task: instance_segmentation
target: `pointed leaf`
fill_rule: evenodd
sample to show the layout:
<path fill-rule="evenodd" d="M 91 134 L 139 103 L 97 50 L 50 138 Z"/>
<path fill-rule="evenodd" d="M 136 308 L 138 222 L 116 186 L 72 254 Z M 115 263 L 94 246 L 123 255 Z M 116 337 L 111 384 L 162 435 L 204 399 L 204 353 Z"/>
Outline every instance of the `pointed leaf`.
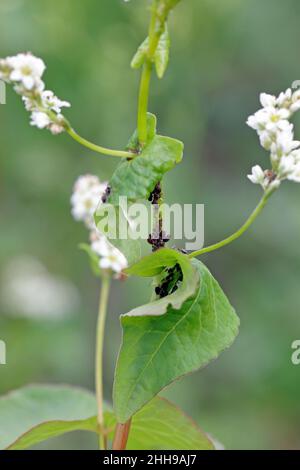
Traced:
<path fill-rule="evenodd" d="M 134 69 L 139 69 L 144 63 L 147 55 L 149 44 L 149 37 L 147 37 L 142 43 L 139 47 L 133 58 L 131 62 L 131 67 Z"/>
<path fill-rule="evenodd" d="M 94 417 L 96 413 L 96 405 L 94 396 L 90 393 L 82 389 L 66 386 L 41 386 L 33 385 L 13 392 L 5 396 L 0 398 L 0 449 L 10 448 L 13 449 L 23 449 L 48 439 L 71 431 L 80 430 L 92 431 L 96 432 L 96 421 Z"/>
<path fill-rule="evenodd" d="M 169 60 L 170 46 L 170 39 L 166 22 L 163 32 L 160 37 L 155 54 L 154 59 L 156 70 L 157 75 L 160 79 L 163 77 L 168 65 Z M 141 67 L 147 59 L 147 55 L 149 46 L 149 37 L 147 37 L 139 47 L 131 62 L 131 68 L 137 69 Z"/>
<path fill-rule="evenodd" d="M 157 49 L 155 55 L 155 62 L 156 70 L 158 78 L 163 78 L 169 62 L 170 46 L 170 39 L 168 31 L 167 24 L 166 23 L 165 28 L 165 29 L 163 33 L 160 38 Z"/>
<path fill-rule="evenodd" d="M 97 433 L 96 399 L 90 392 L 73 387 L 56 385 L 52 386 L 34 385 L 20 389 L 0 398 L 0 449 L 20 450 L 28 448 L 38 443 L 68 432 L 79 430 Z M 203 431 L 188 417 L 178 408 L 163 398 L 156 397 L 133 418 L 129 440 L 127 448 L 132 450 L 145 449 L 197 449 L 201 450 L 214 448 L 209 439 Z M 112 411 L 107 407 L 105 414 L 105 423 L 109 440 L 113 439 L 116 420 Z"/>
<path fill-rule="evenodd" d="M 166 312 L 160 315 L 156 312 L 155 302 L 141 307 L 121 317 L 121 321 L 123 329 L 123 341 L 117 365 L 114 388 L 114 405 L 116 416 L 120 422 L 125 422 L 166 386 L 182 375 L 189 373 L 204 366 L 219 355 L 226 348 L 232 343 L 238 332 L 239 320 L 219 285 L 205 266 L 196 259 L 193 263 L 200 277 L 200 283 L 195 293 L 185 300 L 180 308 L 174 308 L 171 302 L 168 306 Z"/>

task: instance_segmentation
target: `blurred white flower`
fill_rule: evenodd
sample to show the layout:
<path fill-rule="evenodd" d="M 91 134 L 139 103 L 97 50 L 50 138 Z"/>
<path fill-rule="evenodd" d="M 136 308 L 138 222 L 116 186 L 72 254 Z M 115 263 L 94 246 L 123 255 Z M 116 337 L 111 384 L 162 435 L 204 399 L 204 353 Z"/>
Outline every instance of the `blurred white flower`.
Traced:
<path fill-rule="evenodd" d="M 61 113 L 62 107 L 70 107 L 70 103 L 59 99 L 51 90 L 45 90 L 45 85 L 42 79 L 43 74 L 46 68 L 45 64 L 41 59 L 34 56 L 30 53 L 25 53 L 3 59 L 0 59 L 0 79 L 1 79 L 13 85 L 16 92 L 21 95 L 27 111 L 31 112 L 31 125 L 38 127 L 40 129 L 46 128 L 54 134 L 58 134 L 64 131 L 68 125 L 67 121 Z"/>
<path fill-rule="evenodd" d="M 31 115 L 31 119 L 30 124 L 39 128 L 40 129 L 46 128 L 46 127 L 50 125 L 51 121 L 47 114 L 46 114 L 43 112 L 37 111 L 33 111 Z"/>
<path fill-rule="evenodd" d="M 91 248 L 99 257 L 104 256 L 107 254 L 108 248 L 109 243 L 107 239 L 104 235 L 101 235 L 96 229 L 91 232 L 90 236 Z"/>
<path fill-rule="evenodd" d="M 124 269 L 128 266 L 126 257 L 121 252 L 121 251 L 116 248 L 112 246 L 108 246 L 106 252 L 107 253 L 102 252 L 102 256 L 100 258 L 99 264 L 100 268 L 106 270 L 110 270 L 117 274 L 121 273 Z"/>
<path fill-rule="evenodd" d="M 85 226 L 90 230 L 90 246 L 92 250 L 99 258 L 99 265 L 100 269 L 112 271 L 118 279 L 120 274 L 128 265 L 126 258 L 119 250 L 112 245 L 106 237 L 97 230 L 94 220 L 94 214 L 98 206 L 102 203 L 102 198 L 107 194 L 108 182 L 101 182 L 97 176 L 87 174 L 79 177 L 74 184 L 73 193 L 71 197 L 72 214 L 75 220 L 84 222 Z"/>
<path fill-rule="evenodd" d="M 46 90 L 41 93 L 42 104 L 44 108 L 51 110 L 59 114 L 61 113 L 61 108 L 66 107 L 70 107 L 71 105 L 69 102 L 60 100 L 53 92 L 49 90 Z"/>
<path fill-rule="evenodd" d="M 15 316 L 21 316 L 38 319 L 43 318 L 57 318 L 64 317 L 78 311 L 80 300 L 78 292 L 75 286 L 66 279 L 52 275 L 47 270 L 39 261 L 34 258 L 24 256 L 16 258 L 10 261 L 1 274 L 1 296 L 2 310 L 5 309 L 5 313 L 11 314 Z"/>
<path fill-rule="evenodd" d="M 275 107 L 276 105 L 276 98 L 275 96 L 264 93 L 261 93 L 260 96 L 260 100 L 261 104 L 264 108 L 267 107 Z"/>
<path fill-rule="evenodd" d="M 122 253 L 121 251 L 116 248 L 109 242 L 105 236 L 100 234 L 96 229 L 91 234 L 90 238 L 92 250 L 99 256 L 99 266 L 101 269 L 113 271 L 117 275 L 123 271 L 128 265 L 126 257 Z"/>
<path fill-rule="evenodd" d="M 265 184 L 265 174 L 261 167 L 259 165 L 255 165 L 257 166 L 252 167 L 252 173 L 248 175 L 248 179 L 253 183 L 262 185 L 264 188 Z"/>
<path fill-rule="evenodd" d="M 98 177 L 90 174 L 79 177 L 75 183 L 73 189 L 73 193 L 71 197 L 72 214 L 75 220 L 84 222 L 87 227 L 91 230 L 95 228 L 94 217 L 93 217 L 97 207 L 101 201 L 101 199 L 105 192 L 108 184 L 105 182 L 101 183 Z"/>
<path fill-rule="evenodd" d="M 23 86 L 23 91 L 31 91 L 35 89 L 39 90 L 43 87 L 41 78 L 46 68 L 45 64 L 41 59 L 34 56 L 30 53 L 22 53 L 15 56 L 8 57 L 0 61 L 0 78 L 8 82 L 19 86 L 18 90 L 21 91 Z"/>
<path fill-rule="evenodd" d="M 298 182 L 298 175 L 300 148 L 300 141 L 294 140 L 294 127 L 289 121 L 293 114 L 300 109 L 300 93 L 298 89 L 294 94 L 290 88 L 277 97 L 264 93 L 260 94 L 260 103 L 264 107 L 248 118 L 247 123 L 250 127 L 257 131 L 262 147 L 270 152 L 271 170 L 264 171 L 257 165 L 252 168 L 252 174 L 247 176 L 251 182 L 261 185 L 265 191 L 279 186 L 281 181 L 287 179 Z"/>

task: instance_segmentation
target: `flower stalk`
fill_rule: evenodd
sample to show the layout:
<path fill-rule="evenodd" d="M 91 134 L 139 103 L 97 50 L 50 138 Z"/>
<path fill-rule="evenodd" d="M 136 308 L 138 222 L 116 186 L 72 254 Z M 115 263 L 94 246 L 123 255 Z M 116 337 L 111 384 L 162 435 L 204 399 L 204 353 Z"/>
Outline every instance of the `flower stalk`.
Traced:
<path fill-rule="evenodd" d="M 110 278 L 108 275 L 103 277 L 100 295 L 98 319 L 97 323 L 96 346 L 95 369 L 95 376 L 96 394 L 98 413 L 97 417 L 99 437 L 99 445 L 100 449 L 105 450 L 107 447 L 107 441 L 105 433 L 104 410 L 103 376 L 103 362 L 104 340 L 104 336 L 108 302 L 110 287 Z"/>
<path fill-rule="evenodd" d="M 71 137 L 80 144 L 90 149 L 91 150 L 104 155 L 108 155 L 116 157 L 125 158 L 133 158 L 136 156 L 135 154 L 130 152 L 110 149 L 94 144 L 77 134 L 71 127 L 67 127 L 66 131 L 70 136 Z"/>
<path fill-rule="evenodd" d="M 237 239 L 246 232 L 256 219 L 262 211 L 266 205 L 268 200 L 277 188 L 273 187 L 265 192 L 259 203 L 244 224 L 234 233 L 230 236 L 219 242 L 209 246 L 193 252 L 189 254 L 189 258 L 194 258 L 201 255 L 217 250 L 231 243 Z"/>

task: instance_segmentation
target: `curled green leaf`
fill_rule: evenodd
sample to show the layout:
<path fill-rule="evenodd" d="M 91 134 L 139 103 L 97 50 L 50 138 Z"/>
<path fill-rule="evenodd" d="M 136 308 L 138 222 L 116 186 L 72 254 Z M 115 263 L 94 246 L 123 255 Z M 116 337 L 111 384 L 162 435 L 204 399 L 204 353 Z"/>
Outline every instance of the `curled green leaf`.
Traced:
<path fill-rule="evenodd" d="M 135 309 L 127 314 L 121 316 L 121 322 L 123 330 L 123 341 L 117 365 L 114 388 L 114 406 L 117 417 L 120 422 L 125 422 L 166 386 L 181 376 L 201 368 L 217 357 L 223 350 L 230 346 L 238 332 L 239 321 L 234 310 L 217 282 L 205 266 L 199 260 L 193 260 L 192 265 L 196 271 L 199 281 L 193 293 L 187 298 L 183 297 L 183 302 L 175 305 L 172 299 L 179 290 L 167 297 Z M 152 275 L 161 268 L 154 264 L 149 271 Z"/>

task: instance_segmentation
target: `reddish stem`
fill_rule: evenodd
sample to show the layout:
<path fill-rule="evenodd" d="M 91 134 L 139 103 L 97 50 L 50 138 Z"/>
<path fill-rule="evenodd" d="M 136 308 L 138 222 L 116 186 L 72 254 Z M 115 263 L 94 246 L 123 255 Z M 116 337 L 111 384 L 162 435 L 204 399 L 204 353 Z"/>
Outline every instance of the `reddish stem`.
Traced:
<path fill-rule="evenodd" d="M 127 443 L 129 435 L 131 424 L 131 419 L 124 423 L 125 424 L 119 423 L 117 424 L 113 443 L 113 450 L 125 450 L 126 448 Z"/>

